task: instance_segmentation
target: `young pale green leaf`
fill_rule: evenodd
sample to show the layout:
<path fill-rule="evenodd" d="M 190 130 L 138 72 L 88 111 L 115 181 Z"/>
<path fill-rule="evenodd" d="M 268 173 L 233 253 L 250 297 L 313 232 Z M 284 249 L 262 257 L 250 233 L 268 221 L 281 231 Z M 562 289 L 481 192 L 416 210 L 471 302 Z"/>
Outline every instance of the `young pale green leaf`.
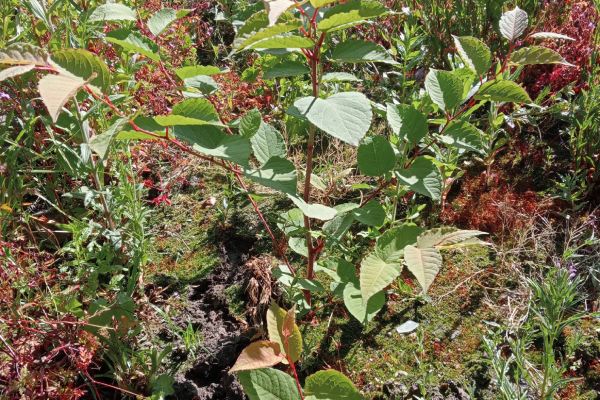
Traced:
<path fill-rule="evenodd" d="M 87 80 L 94 74 L 97 76 L 89 82 L 104 92 L 107 92 L 110 87 L 111 78 L 109 69 L 105 63 L 98 57 L 89 51 L 81 49 L 65 49 L 53 53 L 50 60 L 57 66 L 71 74 L 82 79 Z"/>
<path fill-rule="evenodd" d="M 198 126 L 204 125 L 223 126 L 215 109 L 211 102 L 206 99 L 200 98 L 191 98 L 182 101 L 174 106 L 171 114 L 163 116 L 157 116 L 154 118 L 157 123 L 163 126 L 187 126 L 191 125 Z"/>
<path fill-rule="evenodd" d="M 100 6 L 95 9 L 89 17 L 89 21 L 93 22 L 102 21 L 119 21 L 123 20 L 130 21 L 137 21 L 137 15 L 135 11 L 128 7 L 122 4 L 116 3 L 108 3 Z"/>
<path fill-rule="evenodd" d="M 113 140 L 116 136 L 119 131 L 127 124 L 128 120 L 125 118 L 119 118 L 104 132 L 100 134 L 95 136 L 90 140 L 89 145 L 90 149 L 97 154 L 103 159 L 106 159 L 111 144 Z"/>
<path fill-rule="evenodd" d="M 323 18 L 317 25 L 318 30 L 324 32 L 330 32 L 351 27 L 385 14 L 388 10 L 378 1 L 370 0 L 351 0 L 345 3 L 337 5 L 327 10 Z"/>
<path fill-rule="evenodd" d="M 343 72 L 331 72 L 323 75 L 321 79 L 322 82 L 360 82 L 363 81 L 351 73 Z"/>
<path fill-rule="evenodd" d="M 506 80 L 494 80 L 484 83 L 474 97 L 478 100 L 486 100 L 498 102 L 529 103 L 533 102 L 527 93 L 521 86 L 514 82 Z"/>
<path fill-rule="evenodd" d="M 442 136 L 442 141 L 446 144 L 467 151 L 471 151 L 482 154 L 485 154 L 483 142 L 483 132 L 481 131 L 471 124 L 465 121 L 460 120 L 456 120 L 449 123 Z"/>
<path fill-rule="evenodd" d="M 158 45 L 150 40 L 142 36 L 138 32 L 133 32 L 127 29 L 119 29 L 109 32 L 106 36 L 107 41 L 118 45 L 129 51 L 140 54 L 154 61 L 159 61 L 160 59 Z"/>
<path fill-rule="evenodd" d="M 214 66 L 194 65 L 196 66 L 188 66 L 179 68 L 175 70 L 176 75 L 183 80 L 194 77 L 199 76 L 209 76 L 223 73 L 224 71 L 218 67 Z"/>
<path fill-rule="evenodd" d="M 290 195 L 288 196 L 297 207 L 302 211 L 305 216 L 323 221 L 327 221 L 333 219 L 337 214 L 336 209 L 320 204 L 311 204 L 307 203 L 302 199 L 296 196 Z"/>
<path fill-rule="evenodd" d="M 397 176 L 400 182 L 408 186 L 411 190 L 431 198 L 437 201 L 441 200 L 442 180 L 442 175 L 437 166 L 430 159 L 423 157 L 417 157 L 410 167 L 404 170 L 398 171 Z"/>
<path fill-rule="evenodd" d="M 332 61 L 351 63 L 378 62 L 392 64 L 398 64 L 382 45 L 367 41 L 352 39 L 348 39 L 335 47 L 331 55 Z"/>
<path fill-rule="evenodd" d="M 19 65 L 3 69 L 0 70 L 0 82 L 10 78 L 24 74 L 30 71 L 35 68 L 35 64 L 30 64 L 26 65 Z"/>
<path fill-rule="evenodd" d="M 0 64 L 23 65 L 46 66 L 48 63 L 48 57 L 44 50 L 38 47 L 32 45 L 20 43 L 16 43 L 5 47 L 5 48 L 0 49 Z"/>
<path fill-rule="evenodd" d="M 285 357 L 285 355 L 281 353 L 280 344 L 273 342 L 264 340 L 260 340 L 252 343 L 245 348 L 238 357 L 234 365 L 230 368 L 229 372 L 232 372 L 257 369 L 270 367 L 280 363 Z"/>
<path fill-rule="evenodd" d="M 275 37 L 276 38 L 282 35 L 298 29 L 300 26 L 300 21 L 294 21 L 290 22 L 284 22 L 276 24 L 272 26 L 261 27 L 259 30 L 249 32 L 243 36 L 238 31 L 238 37 L 234 43 L 234 47 L 239 50 L 242 50 L 251 46 L 261 41 Z M 264 21 L 258 19 L 256 26 L 260 27 Z"/>
<path fill-rule="evenodd" d="M 501 35 L 507 39 L 512 42 L 518 38 L 524 33 L 527 28 L 528 24 L 528 16 L 526 12 L 518 7 L 515 7 L 513 10 L 506 12 L 501 16 L 499 24 Z"/>
<path fill-rule="evenodd" d="M 293 49 L 310 48 L 314 46 L 314 42 L 312 40 L 305 37 L 291 34 L 284 34 L 282 35 L 278 35 L 267 38 L 254 43 L 247 47 L 249 49 Z"/>
<path fill-rule="evenodd" d="M 166 132 L 164 127 L 156 122 L 153 117 L 139 116 L 135 118 L 134 123 L 139 127 L 144 130 L 151 132 L 160 137 L 166 136 Z M 116 140 L 157 140 L 156 138 L 149 135 L 145 133 L 133 130 L 127 130 L 125 131 L 120 131 L 115 137 Z"/>
<path fill-rule="evenodd" d="M 442 265 L 442 256 L 438 249 L 432 247 L 426 248 L 416 247 L 412 245 L 407 245 L 404 250 L 404 258 L 407 268 L 416 278 L 423 290 L 423 292 L 427 292 L 438 273 Z"/>
<path fill-rule="evenodd" d="M 428 135 L 428 124 L 426 116 L 412 106 L 402 104 L 396 105 L 389 103 L 387 105 L 387 119 L 388 123 L 391 128 L 393 133 L 412 144 L 417 144 Z"/>
<path fill-rule="evenodd" d="M 240 371 L 237 375 L 239 381 L 250 400 L 300 400 L 301 398 L 294 380 L 291 376 L 281 371 L 271 368 L 258 369 L 247 371 Z"/>
<path fill-rule="evenodd" d="M 53 122 L 56 122 L 61 111 L 65 105 L 86 83 L 83 79 L 76 77 L 65 75 L 45 75 L 38 83 L 38 89 L 44 104 L 48 110 Z"/>
<path fill-rule="evenodd" d="M 366 301 L 392 283 L 400 274 L 402 270 L 402 264 L 399 262 L 391 262 L 380 257 L 377 252 L 372 252 L 365 257 L 361 264 L 360 275 L 360 285 L 363 301 Z"/>
<path fill-rule="evenodd" d="M 282 61 L 272 66 L 268 67 L 263 70 L 263 79 L 273 79 L 285 77 L 292 77 L 305 75 L 309 73 L 310 71 L 303 62 L 297 61 Z"/>
<path fill-rule="evenodd" d="M 530 37 L 536 39 L 549 39 L 564 40 L 572 41 L 576 40 L 566 35 L 553 32 L 537 32 L 532 34 L 531 33 Z"/>
<path fill-rule="evenodd" d="M 249 139 L 238 136 L 232 136 L 224 134 L 218 127 L 208 125 L 192 126 L 175 126 L 173 131 L 175 136 L 179 139 L 184 140 L 191 144 L 193 149 L 203 154 L 228 160 L 243 166 L 247 166 L 251 151 Z"/>
<path fill-rule="evenodd" d="M 267 312 L 267 328 L 270 341 L 277 343 L 282 350 L 293 363 L 299 360 L 302 352 L 302 337 L 299 328 L 293 321 L 290 323 L 287 311 L 281 308 L 274 302 L 272 302 Z"/>
<path fill-rule="evenodd" d="M 377 227 L 383 225 L 386 216 L 385 211 L 379 202 L 374 199 L 366 204 L 362 207 L 353 210 L 352 214 L 356 220 L 366 225 Z"/>
<path fill-rule="evenodd" d="M 177 11 L 171 8 L 165 8 L 158 11 L 147 21 L 147 26 L 150 31 L 154 36 L 158 36 L 172 23 L 178 19 Z"/>
<path fill-rule="evenodd" d="M 304 388 L 305 400 L 362 400 L 363 398 L 350 379 L 338 371 L 331 369 L 329 370 L 319 371 L 314 374 L 307 377 Z"/>
<path fill-rule="evenodd" d="M 395 166 L 396 160 L 394 151 L 388 139 L 382 136 L 374 136 L 365 138 L 359 147 L 357 153 L 358 165 L 362 173 L 367 176 L 380 176 L 391 170 Z"/>
<path fill-rule="evenodd" d="M 294 164 L 286 159 L 275 156 L 272 157 L 263 165 L 259 169 L 253 170 L 248 169 L 244 172 L 247 177 L 259 184 L 292 196 L 296 196 L 297 182 L 297 173 Z"/>
<path fill-rule="evenodd" d="M 307 119 L 313 124 L 320 129 L 334 137 L 354 146 L 357 146 L 368 130 L 371 124 L 372 116 L 371 103 L 364 94 L 357 92 L 343 92 L 332 95 L 326 99 L 322 99 L 313 97 L 304 97 L 296 100 L 293 106 L 288 109 L 288 114 L 298 117 Z"/>
<path fill-rule="evenodd" d="M 383 235 L 378 238 L 375 250 L 379 258 L 387 262 L 394 263 L 399 262 L 404 253 L 404 248 L 408 245 L 412 245 L 417 243 L 417 238 L 424 232 L 421 228 L 413 224 L 406 224 L 387 230 Z"/>
<path fill-rule="evenodd" d="M 274 25 L 282 14 L 286 12 L 289 9 L 296 5 L 296 2 L 293 0 L 264 0 L 264 4 L 268 15 L 269 25 Z"/>
<path fill-rule="evenodd" d="M 337 0 L 310 0 L 311 5 L 315 8 L 320 7 L 318 8 L 323 7 L 336 2 Z"/>
<path fill-rule="evenodd" d="M 266 123 L 262 122 L 254 135 L 250 139 L 253 151 L 255 156 L 261 165 L 265 165 L 272 157 L 276 157 L 285 158 L 287 153 L 284 139 L 278 130 Z"/>
<path fill-rule="evenodd" d="M 344 303 L 349 312 L 360 322 L 364 324 L 372 320 L 385 304 L 385 294 L 381 291 L 374 294 L 366 301 L 364 299 L 358 284 L 356 280 L 343 284 L 343 292 L 342 292 Z"/>
<path fill-rule="evenodd" d="M 454 43 L 461 58 L 469 68 L 479 76 L 485 75 L 491 66 L 492 60 L 492 55 L 487 45 L 480 40 L 473 37 L 465 36 L 458 37 L 453 35 Z"/>
<path fill-rule="evenodd" d="M 559 53 L 551 49 L 541 46 L 537 46 L 533 46 L 525 47 L 513 52 L 510 58 L 511 63 L 517 65 L 555 64 L 560 64 L 569 66 L 573 66 L 573 64 L 568 63 Z"/>
<path fill-rule="evenodd" d="M 463 99 L 463 83 L 459 78 L 450 71 L 446 71 L 431 69 L 425 80 L 425 87 L 428 94 L 434 103 L 438 105 L 443 110 L 449 112 L 461 103 Z"/>

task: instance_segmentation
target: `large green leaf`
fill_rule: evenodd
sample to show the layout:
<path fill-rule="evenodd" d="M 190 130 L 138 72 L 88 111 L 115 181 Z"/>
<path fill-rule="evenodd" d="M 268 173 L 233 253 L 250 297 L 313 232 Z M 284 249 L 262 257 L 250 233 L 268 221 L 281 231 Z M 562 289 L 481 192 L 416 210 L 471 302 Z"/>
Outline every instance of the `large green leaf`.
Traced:
<path fill-rule="evenodd" d="M 343 92 L 331 96 L 326 99 L 322 99 L 313 97 L 304 97 L 296 100 L 293 106 L 288 109 L 288 114 L 307 119 L 320 129 L 334 137 L 354 146 L 357 146 L 368 130 L 371 124 L 372 116 L 371 104 L 364 94 L 357 92 Z"/>
<path fill-rule="evenodd" d="M 158 45 L 147 38 L 142 36 L 138 33 L 127 29 L 119 29 L 109 32 L 106 36 L 107 41 L 118 45 L 129 51 L 143 55 L 154 61 L 159 61 L 160 59 Z"/>
<path fill-rule="evenodd" d="M 106 93 L 110 86 L 110 71 L 103 61 L 92 53 L 86 50 L 80 49 L 65 49 L 53 53 L 51 58 L 54 63 L 67 72 L 85 80 L 89 79 L 94 73 L 96 76 L 90 83 Z"/>
<path fill-rule="evenodd" d="M 147 21 L 148 28 L 153 35 L 158 36 L 172 23 L 187 13 L 185 9 L 183 13 L 182 13 L 175 10 L 171 8 L 165 8 L 158 11 Z"/>
<path fill-rule="evenodd" d="M 254 43 L 247 47 L 249 49 L 291 49 L 310 48 L 314 46 L 314 42 L 312 40 L 305 37 L 291 34 L 285 34 L 273 36 L 268 38 Z"/>
<path fill-rule="evenodd" d="M 554 64 L 560 64 L 569 66 L 573 66 L 573 64 L 568 63 L 559 53 L 546 47 L 534 45 L 535 46 L 524 47 L 513 52 L 510 58 L 510 62 L 517 65 Z"/>
<path fill-rule="evenodd" d="M 319 7 L 323 7 L 332 3 L 334 3 L 338 1 L 339 0 L 310 0 L 311 5 L 315 8 Z"/>
<path fill-rule="evenodd" d="M 492 80 L 483 84 L 475 95 L 475 99 L 480 100 L 486 100 L 500 102 L 531 103 L 532 101 L 528 94 L 521 86 L 514 82 L 506 80 Z"/>
<path fill-rule="evenodd" d="M 337 45 L 334 49 L 331 56 L 333 61 L 351 63 L 378 62 L 390 64 L 398 64 L 383 46 L 377 44 L 369 41 L 350 39 Z"/>
<path fill-rule="evenodd" d="M 258 169 L 255 170 L 245 169 L 245 175 L 257 183 L 270 188 L 290 195 L 295 196 L 297 187 L 297 173 L 295 167 L 292 162 L 283 158 L 277 156 L 273 156 L 263 165 Z"/>
<path fill-rule="evenodd" d="M 178 77 L 183 80 L 194 77 L 204 75 L 209 76 L 223 73 L 224 71 L 218 67 L 209 65 L 195 65 L 193 66 L 187 66 L 176 69 L 175 72 Z"/>
<path fill-rule="evenodd" d="M 450 123 L 445 130 L 442 139 L 445 144 L 468 151 L 472 151 L 477 153 L 484 154 L 483 135 L 484 133 L 471 124 L 465 121 L 455 120 Z"/>
<path fill-rule="evenodd" d="M 296 196 L 291 195 L 287 197 L 289 197 L 293 202 L 307 217 L 325 221 L 331 220 L 335 217 L 337 213 L 336 209 L 320 204 L 311 204 L 307 203 L 302 199 Z"/>
<path fill-rule="evenodd" d="M 463 83 L 459 78 L 450 71 L 446 71 L 431 69 L 425 80 L 425 88 L 434 103 L 438 105 L 443 110 L 449 112 L 461 103 L 463 99 Z"/>
<path fill-rule="evenodd" d="M 345 306 L 348 310 L 357 320 L 363 324 L 365 324 L 371 320 L 381 310 L 385 303 L 385 296 L 384 292 L 380 291 L 374 294 L 366 301 L 364 299 L 358 284 L 355 280 L 344 284 L 342 293 Z"/>
<path fill-rule="evenodd" d="M 249 140 L 240 136 L 233 136 L 224 134 L 219 128 L 209 125 L 203 125 L 201 126 L 175 126 L 174 131 L 175 137 L 189 142 L 194 150 L 209 156 L 213 156 L 234 162 L 243 166 L 247 166 L 250 154 L 251 153 Z"/>
<path fill-rule="evenodd" d="M 330 32 L 351 27 L 382 15 L 386 13 L 387 9 L 378 1 L 370 0 L 352 0 L 342 4 L 337 5 L 327 10 L 321 21 L 317 25 L 318 30 L 325 32 Z"/>
<path fill-rule="evenodd" d="M 163 126 L 185 126 L 194 125 L 198 126 L 205 125 L 223 126 L 215 109 L 211 102 L 206 99 L 198 98 L 190 98 L 182 101 L 174 106 L 171 114 L 164 116 L 157 116 L 154 118 L 157 123 Z"/>
<path fill-rule="evenodd" d="M 301 26 L 299 21 L 284 22 L 276 24 L 272 26 L 264 26 L 262 18 L 257 20 L 256 26 L 257 30 L 248 32 L 244 34 L 243 31 L 243 27 L 238 33 L 238 37 L 235 43 L 235 47 L 240 50 L 248 48 L 258 42 L 297 30 Z"/>
<path fill-rule="evenodd" d="M 262 115 L 259 110 L 255 108 L 249 111 L 240 119 L 239 126 L 239 131 L 242 136 L 250 138 L 256 133 L 263 123 Z"/>
<path fill-rule="evenodd" d="M 442 175 L 435 163 L 429 159 L 424 157 L 417 157 L 410 167 L 404 170 L 398 171 L 397 176 L 399 180 L 413 191 L 429 197 L 437 201 L 441 199 L 442 181 Z"/>
<path fill-rule="evenodd" d="M 108 3 L 98 6 L 92 13 L 89 18 L 89 21 L 95 22 L 98 21 L 120 21 L 118 20 L 137 21 L 137 15 L 135 11 L 128 7 L 122 4 L 116 3 Z"/>
<path fill-rule="evenodd" d="M 402 104 L 396 105 L 389 103 L 387 105 L 387 117 L 388 123 L 394 134 L 398 135 L 401 139 L 405 140 L 412 144 L 417 144 L 428 135 L 428 124 L 426 116 L 412 106 Z"/>
<path fill-rule="evenodd" d="M 409 245 L 404 248 L 404 258 L 407 268 L 416 278 L 425 293 L 433 282 L 439 271 L 442 265 L 442 256 L 438 249 L 431 247 L 427 247 L 423 248 Z"/>
<path fill-rule="evenodd" d="M 360 284 L 363 300 L 368 300 L 374 295 L 382 290 L 393 282 L 400 274 L 402 270 L 402 264 L 399 262 L 393 262 L 381 258 L 377 252 L 372 252 L 363 259 L 361 264 L 360 277 Z"/>
<path fill-rule="evenodd" d="M 377 227 L 383 225 L 386 216 L 385 211 L 381 205 L 377 200 L 372 200 L 366 204 L 362 207 L 354 209 L 352 212 L 353 215 L 356 220 L 366 225 Z"/>
<path fill-rule="evenodd" d="M 305 400 L 362 400 L 363 398 L 350 379 L 340 372 L 332 369 L 329 370 L 319 371 L 314 374 L 307 377 L 304 388 Z"/>
<path fill-rule="evenodd" d="M 263 70 L 263 79 L 273 79 L 277 78 L 288 77 L 301 76 L 309 73 L 310 71 L 304 63 L 299 61 L 283 61 L 268 67 Z"/>
<path fill-rule="evenodd" d="M 287 153 L 284 139 L 277 129 L 266 123 L 262 122 L 254 135 L 250 139 L 254 154 L 258 161 L 263 165 L 269 161 L 273 157 L 285 158 Z"/>
<path fill-rule="evenodd" d="M 387 230 L 383 235 L 378 238 L 375 250 L 379 258 L 387 262 L 395 263 L 400 261 L 404 253 L 404 249 L 407 245 L 411 245 L 417 243 L 417 239 L 423 231 L 421 228 L 413 224 L 406 224 Z"/>
<path fill-rule="evenodd" d="M 299 400 L 301 399 L 294 379 L 289 375 L 281 371 L 270 368 L 258 369 L 246 371 L 240 371 L 237 375 L 239 381 L 250 400 Z"/>
<path fill-rule="evenodd" d="M 382 136 L 375 136 L 365 138 L 358 148 L 357 158 L 358 160 L 358 165 L 362 173 L 367 176 L 380 176 L 389 171 L 395 166 L 396 160 L 394 151 L 388 139 Z"/>
<path fill-rule="evenodd" d="M 520 37 L 525 31 L 528 25 L 528 16 L 526 12 L 518 7 L 515 7 L 513 10 L 506 12 L 501 16 L 499 24 L 500 31 L 503 37 L 504 37 L 510 41 L 513 41 Z"/>
<path fill-rule="evenodd" d="M 460 36 L 462 37 L 453 36 L 454 42 L 458 52 L 461 58 L 469 68 L 479 76 L 485 75 L 491 66 L 492 60 L 492 55 L 487 45 L 480 40 L 469 36 Z"/>

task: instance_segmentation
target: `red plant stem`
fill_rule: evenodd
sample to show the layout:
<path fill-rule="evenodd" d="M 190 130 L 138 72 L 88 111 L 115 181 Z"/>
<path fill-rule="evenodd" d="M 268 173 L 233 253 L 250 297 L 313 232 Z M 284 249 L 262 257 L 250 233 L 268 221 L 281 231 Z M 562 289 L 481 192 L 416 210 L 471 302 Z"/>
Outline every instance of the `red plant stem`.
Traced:
<path fill-rule="evenodd" d="M 287 357 L 288 361 L 289 364 L 293 374 L 297 387 L 299 394 L 301 399 L 304 400 L 304 397 L 301 385 L 294 362 L 292 362 L 291 358 Z"/>

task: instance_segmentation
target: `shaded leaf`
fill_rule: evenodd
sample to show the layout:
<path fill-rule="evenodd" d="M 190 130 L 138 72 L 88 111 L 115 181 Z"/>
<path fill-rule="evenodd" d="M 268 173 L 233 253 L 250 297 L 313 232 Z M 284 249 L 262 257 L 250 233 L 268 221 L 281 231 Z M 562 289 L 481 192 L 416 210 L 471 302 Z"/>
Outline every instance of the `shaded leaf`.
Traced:
<path fill-rule="evenodd" d="M 237 375 L 239 381 L 250 400 L 299 400 L 301 399 L 295 382 L 293 378 L 284 372 L 271 368 L 246 371 L 240 371 Z"/>
<path fill-rule="evenodd" d="M 329 370 L 319 371 L 307 377 L 304 388 L 305 400 L 362 400 L 363 398 L 350 379 L 338 371 L 331 369 Z"/>
<path fill-rule="evenodd" d="M 473 37 L 465 36 L 458 37 L 453 35 L 454 43 L 461 58 L 469 68 L 479 76 L 485 75 L 491 66 L 492 60 L 492 55 L 487 45 L 480 40 Z"/>
<path fill-rule="evenodd" d="M 322 19 L 317 26 L 318 30 L 326 32 L 330 32 L 351 27 L 359 24 L 387 13 L 387 9 L 378 1 L 366 0 L 352 0 L 342 4 L 337 5 L 327 10 Z"/>
<path fill-rule="evenodd" d="M 357 157 L 359 167 L 362 173 L 367 176 L 380 176 L 393 169 L 396 163 L 396 159 L 394 151 L 389 141 L 384 136 L 373 136 L 365 138 L 358 148 Z"/>
<path fill-rule="evenodd" d="M 366 301 L 364 299 L 358 284 L 356 281 L 352 281 L 343 285 L 343 297 L 344 303 L 349 312 L 360 322 L 364 324 L 372 320 L 375 316 L 383 307 L 385 303 L 385 294 L 381 291 L 374 294 Z"/>
<path fill-rule="evenodd" d="M 407 169 L 401 170 L 396 173 L 399 180 L 413 191 L 429 197 L 436 201 L 441 199 L 442 181 L 442 176 L 437 166 L 430 159 L 423 157 L 417 157 L 411 166 Z"/>
<path fill-rule="evenodd" d="M 551 49 L 541 46 L 534 46 L 536 45 L 522 48 L 513 52 L 510 58 L 510 62 L 517 65 L 555 64 L 560 64 L 569 66 L 573 66 L 573 64 L 568 63 L 559 53 Z"/>
<path fill-rule="evenodd" d="M 521 86 L 514 82 L 506 80 L 493 80 L 484 83 L 474 97 L 478 100 L 486 100 L 500 102 L 531 103 L 532 101 L 528 94 Z"/>
<path fill-rule="evenodd" d="M 374 62 L 378 62 L 390 64 L 398 64 L 382 45 L 367 41 L 353 39 L 349 39 L 337 45 L 334 49 L 331 56 L 333 61 L 351 63 Z"/>

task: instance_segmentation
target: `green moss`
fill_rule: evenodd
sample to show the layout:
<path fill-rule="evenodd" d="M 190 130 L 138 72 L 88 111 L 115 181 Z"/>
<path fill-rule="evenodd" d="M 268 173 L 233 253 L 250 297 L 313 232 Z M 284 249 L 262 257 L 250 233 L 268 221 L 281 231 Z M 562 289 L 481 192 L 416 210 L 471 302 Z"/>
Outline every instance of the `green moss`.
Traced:
<path fill-rule="evenodd" d="M 244 316 L 246 308 L 246 302 L 244 289 L 241 284 L 235 284 L 228 287 L 224 291 L 228 301 L 227 301 L 229 312 L 236 317 L 242 319 Z"/>

